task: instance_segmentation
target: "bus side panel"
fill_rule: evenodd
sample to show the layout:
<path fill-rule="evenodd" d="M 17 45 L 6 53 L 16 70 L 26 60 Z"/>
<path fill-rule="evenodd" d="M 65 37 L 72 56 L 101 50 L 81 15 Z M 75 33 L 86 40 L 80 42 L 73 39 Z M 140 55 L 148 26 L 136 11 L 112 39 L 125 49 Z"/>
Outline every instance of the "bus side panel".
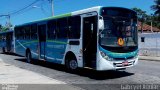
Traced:
<path fill-rule="evenodd" d="M 25 52 L 26 48 L 24 45 L 25 41 L 23 40 L 16 40 L 15 45 L 16 54 L 20 55 L 25 56 Z"/>
<path fill-rule="evenodd" d="M 6 46 L 7 52 L 13 52 L 13 32 L 10 32 L 6 34 Z"/>
<path fill-rule="evenodd" d="M 32 57 L 32 58 L 37 59 L 38 59 L 38 40 L 31 40 L 27 42 L 29 43 L 25 45 L 27 46 L 26 47 L 30 50 Z"/>
<path fill-rule="evenodd" d="M 51 62 L 56 63 L 62 64 L 62 61 L 64 57 L 64 55 L 66 48 L 67 43 L 67 39 L 59 39 L 55 40 L 52 40 L 48 41 L 47 39 L 46 48 L 46 55 L 47 61 Z"/>
<path fill-rule="evenodd" d="M 3 52 L 3 47 L 5 47 L 6 46 L 6 42 L 4 38 L 3 39 L 3 35 L 0 35 L 0 52 Z"/>
<path fill-rule="evenodd" d="M 55 54 L 53 53 L 55 53 L 54 49 L 53 45 L 54 47 L 54 42 L 50 41 L 47 40 L 46 45 L 46 55 L 47 61 L 52 62 L 55 60 Z"/>
<path fill-rule="evenodd" d="M 13 46 L 14 48 L 13 41 L 13 31 L 7 31 L 9 32 L 4 32 L 0 34 L 0 52 L 13 52 Z M 3 49 L 4 49 L 4 50 L 3 51 Z"/>
<path fill-rule="evenodd" d="M 25 56 L 27 47 L 31 52 L 32 56 L 32 58 L 37 59 L 38 59 L 38 40 L 16 40 L 16 45 L 15 43 L 16 47 L 15 45 L 16 53 L 20 55 Z"/>
<path fill-rule="evenodd" d="M 0 54 L 2 51 L 2 43 L 1 34 L 0 37 Z"/>

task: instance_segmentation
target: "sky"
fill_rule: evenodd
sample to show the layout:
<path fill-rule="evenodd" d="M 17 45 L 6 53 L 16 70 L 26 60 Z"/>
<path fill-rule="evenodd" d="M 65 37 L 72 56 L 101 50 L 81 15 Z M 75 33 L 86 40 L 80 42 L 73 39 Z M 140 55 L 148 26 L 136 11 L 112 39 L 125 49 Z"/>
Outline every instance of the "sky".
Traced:
<path fill-rule="evenodd" d="M 147 12 L 147 14 L 150 14 L 155 12 L 150 9 L 151 5 L 154 5 L 154 0 L 54 0 L 54 15 L 57 15 L 72 12 L 78 10 L 79 10 L 96 6 L 113 6 L 120 7 L 131 8 L 136 7 L 141 9 Z M 38 0 L 40 1 L 32 5 L 28 8 L 26 9 L 21 12 L 15 14 L 11 14 L 11 21 L 12 25 L 17 25 L 32 21 L 37 20 L 51 16 L 51 6 L 48 0 Z M 13 13 L 14 12 L 23 8 L 35 1 L 36 0 L 1 0 L 0 3 L 0 15 Z M 0 17 L 0 24 L 5 25 L 5 24 L 7 20 L 5 17 Z"/>

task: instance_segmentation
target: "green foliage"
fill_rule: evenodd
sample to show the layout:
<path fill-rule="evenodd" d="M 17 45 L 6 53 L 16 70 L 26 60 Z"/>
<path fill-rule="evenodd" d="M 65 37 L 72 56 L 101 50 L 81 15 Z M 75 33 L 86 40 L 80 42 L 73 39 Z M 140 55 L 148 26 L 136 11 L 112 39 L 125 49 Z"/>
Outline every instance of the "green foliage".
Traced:
<path fill-rule="evenodd" d="M 7 27 L 3 27 L 5 26 L 0 25 L 0 31 L 3 31 L 1 32 L 9 30 L 9 28 Z"/>
<path fill-rule="evenodd" d="M 155 1 L 155 5 L 153 5 L 152 4 L 151 9 L 155 11 L 154 15 L 155 13 L 155 16 L 153 18 L 153 20 L 156 22 L 152 24 L 154 25 L 159 28 L 160 28 L 160 0 L 155 0 L 154 3 Z"/>
<path fill-rule="evenodd" d="M 155 1 L 155 5 L 153 5 L 152 4 L 151 9 L 155 11 L 155 15 L 158 15 L 160 18 L 160 0 L 155 0 L 154 3 Z"/>
<path fill-rule="evenodd" d="M 142 22 L 144 21 L 147 16 L 146 11 L 144 11 L 139 8 L 135 8 L 137 7 L 133 8 L 132 9 L 137 12 L 138 20 Z"/>
<path fill-rule="evenodd" d="M 160 0 L 154 0 L 155 4 L 151 6 L 151 9 L 155 11 L 154 13 L 153 20 L 154 21 L 153 25 L 159 28 L 160 28 Z"/>
<path fill-rule="evenodd" d="M 6 31 L 10 29 L 6 27 L 2 27 L 2 31 Z"/>
<path fill-rule="evenodd" d="M 157 15 L 152 15 L 154 14 L 148 15 L 147 16 L 146 11 L 144 11 L 139 8 L 135 8 L 137 7 L 133 8 L 132 9 L 137 12 L 138 17 L 138 21 L 142 22 L 143 25 L 144 23 L 150 25 L 152 21 L 152 25 L 155 27 L 156 27 L 160 28 L 160 17 Z M 141 28 L 143 26 L 142 24 Z"/>

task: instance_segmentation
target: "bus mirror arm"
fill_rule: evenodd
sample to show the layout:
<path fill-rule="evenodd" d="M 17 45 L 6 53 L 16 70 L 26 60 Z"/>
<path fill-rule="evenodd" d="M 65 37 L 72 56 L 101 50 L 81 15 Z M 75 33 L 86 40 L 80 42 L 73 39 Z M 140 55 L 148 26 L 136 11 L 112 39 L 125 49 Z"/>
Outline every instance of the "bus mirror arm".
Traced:
<path fill-rule="evenodd" d="M 103 32 L 104 28 L 104 21 L 102 16 L 99 16 L 98 26 L 99 28 L 98 27 L 99 31 L 98 36 Z"/>
<path fill-rule="evenodd" d="M 98 24 L 99 30 L 102 30 L 103 32 L 104 26 L 104 21 L 102 16 L 99 16 L 99 20 Z"/>

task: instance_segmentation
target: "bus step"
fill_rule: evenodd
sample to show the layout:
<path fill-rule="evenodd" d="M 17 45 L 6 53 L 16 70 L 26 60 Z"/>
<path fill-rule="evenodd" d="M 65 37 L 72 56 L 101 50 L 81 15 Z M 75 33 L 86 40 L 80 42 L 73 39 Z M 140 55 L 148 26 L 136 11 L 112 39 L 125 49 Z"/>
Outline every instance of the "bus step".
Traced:
<path fill-rule="evenodd" d="M 89 67 L 83 67 L 86 69 L 92 69 L 93 71 L 93 68 Z"/>
<path fill-rule="evenodd" d="M 47 61 L 44 59 L 38 59 L 41 61 Z"/>

